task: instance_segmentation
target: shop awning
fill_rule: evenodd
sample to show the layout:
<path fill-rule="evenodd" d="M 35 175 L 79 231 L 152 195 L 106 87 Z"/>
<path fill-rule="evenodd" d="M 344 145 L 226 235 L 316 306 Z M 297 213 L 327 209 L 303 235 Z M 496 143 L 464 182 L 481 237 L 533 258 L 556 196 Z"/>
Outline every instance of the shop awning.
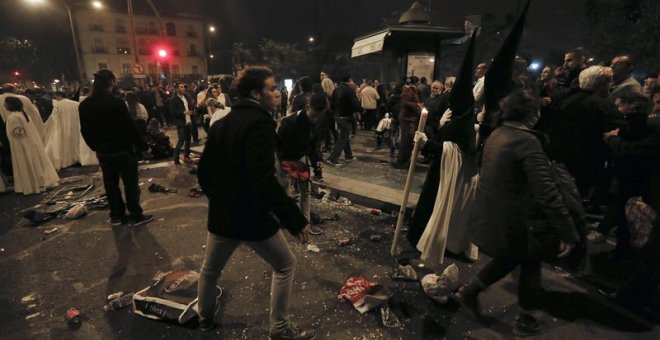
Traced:
<path fill-rule="evenodd" d="M 371 36 L 355 40 L 352 50 L 351 57 L 353 58 L 368 54 L 380 52 L 383 50 L 385 39 L 390 33 L 389 31 L 385 31 Z"/>

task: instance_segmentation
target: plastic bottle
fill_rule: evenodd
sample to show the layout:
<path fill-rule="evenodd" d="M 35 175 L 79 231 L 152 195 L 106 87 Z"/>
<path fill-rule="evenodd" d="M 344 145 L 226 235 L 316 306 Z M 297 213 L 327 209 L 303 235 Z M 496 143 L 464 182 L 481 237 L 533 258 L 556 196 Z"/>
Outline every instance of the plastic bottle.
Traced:
<path fill-rule="evenodd" d="M 115 310 L 123 308 L 132 304 L 133 304 L 133 293 L 129 293 L 122 296 L 111 301 L 106 305 L 102 308 L 106 311 L 111 310 Z"/>

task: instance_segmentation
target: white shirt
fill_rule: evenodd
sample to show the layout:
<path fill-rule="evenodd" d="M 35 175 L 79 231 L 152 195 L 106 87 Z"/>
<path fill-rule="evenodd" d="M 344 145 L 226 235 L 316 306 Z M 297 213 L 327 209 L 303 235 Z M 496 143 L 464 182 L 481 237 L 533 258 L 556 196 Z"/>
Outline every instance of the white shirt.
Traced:
<path fill-rule="evenodd" d="M 475 102 L 480 102 L 483 96 L 484 92 L 484 87 L 485 77 L 480 77 L 473 88 L 473 94 Z"/>
<path fill-rule="evenodd" d="M 179 98 L 183 101 L 185 110 L 186 112 L 190 110 L 189 107 L 186 97 L 182 95 L 178 95 Z M 192 124 L 192 121 L 190 115 L 186 114 L 185 117 L 186 124 L 188 125 Z"/>

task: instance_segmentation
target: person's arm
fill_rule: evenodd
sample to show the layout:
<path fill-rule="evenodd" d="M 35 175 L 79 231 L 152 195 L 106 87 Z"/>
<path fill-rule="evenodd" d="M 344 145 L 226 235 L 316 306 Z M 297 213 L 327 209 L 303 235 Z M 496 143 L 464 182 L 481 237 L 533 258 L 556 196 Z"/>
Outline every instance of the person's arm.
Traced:
<path fill-rule="evenodd" d="M 289 230 L 291 234 L 296 235 L 300 233 L 308 223 L 305 217 L 293 200 L 286 193 L 284 189 L 277 180 L 276 176 L 274 151 L 277 143 L 277 137 L 271 121 L 260 121 L 250 129 L 245 139 L 245 150 L 246 160 L 245 165 L 247 174 L 250 179 L 249 184 L 253 192 L 257 194 L 257 199 L 266 204 L 273 212 L 285 227 Z"/>
<path fill-rule="evenodd" d="M 574 244 L 578 241 L 578 237 L 574 223 L 570 216 L 569 211 L 559 190 L 553 175 L 551 174 L 550 161 L 544 152 L 541 143 L 534 137 L 523 140 L 525 141 L 519 146 L 519 155 L 522 159 L 523 168 L 534 200 L 539 206 L 549 221 L 551 226 L 554 227 L 559 234 L 562 241 L 568 244 Z"/>
<path fill-rule="evenodd" d="M 184 112 L 185 108 L 183 105 L 182 101 L 177 97 L 172 97 L 169 102 L 169 103 L 168 107 L 169 111 L 175 119 L 185 120 L 185 116 Z"/>
<path fill-rule="evenodd" d="M 116 112 L 118 112 L 118 118 L 121 123 L 121 125 L 125 127 L 124 132 L 126 134 L 125 136 L 130 142 L 141 150 L 146 150 L 148 146 L 145 141 L 142 137 L 138 129 L 129 112 L 127 107 L 124 102 L 119 100 L 120 101 L 115 101 L 116 105 Z"/>
<path fill-rule="evenodd" d="M 86 143 L 90 148 L 91 150 L 96 151 L 98 147 L 98 143 L 97 134 L 93 130 L 93 121 L 89 117 L 88 113 L 87 105 L 82 105 L 82 103 L 79 107 L 79 112 L 81 131 L 82 136 Z"/>

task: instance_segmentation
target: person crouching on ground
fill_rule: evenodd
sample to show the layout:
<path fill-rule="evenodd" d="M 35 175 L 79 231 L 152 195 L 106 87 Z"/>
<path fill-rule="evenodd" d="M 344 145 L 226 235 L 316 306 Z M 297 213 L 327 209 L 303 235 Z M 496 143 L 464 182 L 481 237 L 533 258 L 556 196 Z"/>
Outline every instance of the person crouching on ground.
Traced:
<path fill-rule="evenodd" d="M 270 306 L 270 339 L 310 339 L 314 337 L 314 332 L 297 328 L 289 319 L 289 302 L 292 290 L 296 260 L 280 227 L 280 223 L 303 242 L 307 242 L 308 221 L 277 180 L 275 172 L 275 150 L 277 142 L 275 124 L 270 115 L 274 102 L 275 80 L 271 70 L 264 67 L 247 67 L 236 82 L 240 99 L 233 105 L 230 113 L 211 127 L 207 143 L 199 164 L 198 173 L 199 184 L 209 199 L 208 228 L 206 251 L 198 286 L 200 326 L 203 331 L 215 328 L 216 285 L 221 272 L 236 248 L 243 243 L 252 249 L 273 267 Z"/>

